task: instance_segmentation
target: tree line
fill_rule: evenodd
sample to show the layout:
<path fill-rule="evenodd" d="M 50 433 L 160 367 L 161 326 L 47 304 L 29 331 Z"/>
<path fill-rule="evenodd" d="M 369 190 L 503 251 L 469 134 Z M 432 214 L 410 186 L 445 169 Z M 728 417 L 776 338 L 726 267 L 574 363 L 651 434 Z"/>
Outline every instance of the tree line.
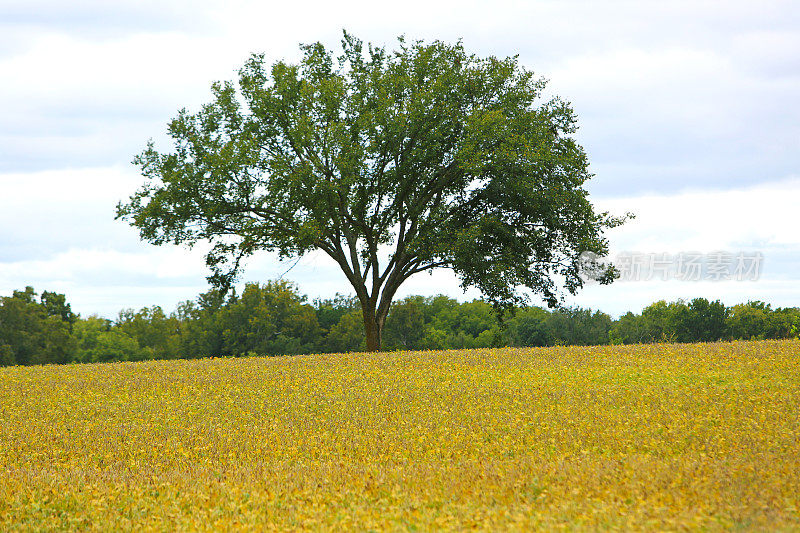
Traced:
<path fill-rule="evenodd" d="M 247 283 L 241 292 L 231 291 L 226 295 L 214 288 L 194 299 L 182 303 L 169 315 L 159 306 L 122 310 L 114 321 L 94 315 L 85 318 L 73 313 L 65 295 L 47 291 L 37 294 L 31 286 L 0 299 L 0 365 L 60 364 L 183 358 L 260 356 L 363 351 L 366 347 L 361 306 L 355 297 L 342 296 L 310 302 L 291 282 Z M 729 307 L 720 302 L 698 297 L 690 301 L 655 302 L 638 314 L 630 312 L 615 320 L 602 311 L 573 307 L 550 310 L 532 306 L 518 307 L 499 316 L 494 307 L 485 301 L 461 302 L 443 295 L 431 297 L 411 296 L 393 303 L 385 324 L 385 350 L 461 349 L 512 346 L 592 345 L 667 342 L 708 342 L 739 339 L 779 339 L 800 337 L 800 308 L 773 308 L 765 302 L 753 301 Z"/>

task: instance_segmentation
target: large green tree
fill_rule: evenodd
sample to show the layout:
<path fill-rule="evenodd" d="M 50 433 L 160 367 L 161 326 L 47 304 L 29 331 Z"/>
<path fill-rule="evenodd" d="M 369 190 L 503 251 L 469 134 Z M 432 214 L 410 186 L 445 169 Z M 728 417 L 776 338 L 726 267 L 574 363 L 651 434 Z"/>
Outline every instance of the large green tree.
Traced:
<path fill-rule="evenodd" d="M 175 149 L 161 153 L 151 142 L 135 160 L 147 182 L 116 213 L 139 229 L 142 238 L 154 244 L 211 241 L 207 259 L 212 283 L 224 287 L 237 277 L 242 259 L 262 249 L 290 259 L 320 249 L 337 263 L 353 288 L 361 306 L 368 350 L 380 349 L 382 330 L 393 298 L 403 282 L 415 274 L 438 268 L 452 268 L 465 286 L 476 286 L 493 304 L 506 305 L 521 301 L 531 291 L 555 306 L 565 290 L 575 293 L 582 285 L 580 253 L 607 254 L 604 231 L 622 220 L 594 210 L 583 184 L 591 177 L 585 152 L 575 141 L 576 118 L 569 104 L 559 98 L 542 99 L 545 81 L 520 65 L 517 58 L 480 57 L 466 52 L 462 44 L 407 42 L 401 38 L 395 51 L 363 43 L 345 32 L 339 56 L 319 43 L 302 46 L 303 57 L 297 65 L 281 61 L 266 66 L 263 55 L 254 55 L 239 72 L 238 86 L 231 82 L 212 84 L 214 100 L 193 114 L 183 109 L 168 127 Z M 604 283 L 614 279 L 613 266 L 599 276 Z"/>

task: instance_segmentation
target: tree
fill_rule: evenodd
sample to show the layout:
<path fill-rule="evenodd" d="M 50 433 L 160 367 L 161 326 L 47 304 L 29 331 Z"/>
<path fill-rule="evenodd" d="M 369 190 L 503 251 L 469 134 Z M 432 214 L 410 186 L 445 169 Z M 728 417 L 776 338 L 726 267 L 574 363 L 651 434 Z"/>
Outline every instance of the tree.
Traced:
<path fill-rule="evenodd" d="M 718 300 L 711 302 L 704 298 L 695 298 L 687 305 L 681 306 L 674 317 L 674 325 L 677 342 L 710 342 L 717 341 L 725 337 L 727 328 L 726 321 L 728 317 L 728 310 L 724 304 Z"/>
<path fill-rule="evenodd" d="M 432 318 L 426 332 L 426 346 L 435 346 L 444 338 L 444 347 L 454 349 L 491 347 L 501 345 L 503 341 L 497 314 L 488 303 L 478 300 L 459 304 L 456 300 L 439 298 L 431 300 L 437 311 Z"/>
<path fill-rule="evenodd" d="M 339 353 L 350 352 L 358 350 L 363 350 L 365 346 L 362 324 L 363 324 L 361 312 L 355 311 L 350 311 L 341 316 L 339 322 L 332 326 L 325 339 L 325 345 L 326 351 Z"/>
<path fill-rule="evenodd" d="M 385 327 L 385 337 L 390 346 L 403 349 L 419 349 L 425 332 L 425 318 L 423 312 L 424 298 L 418 297 L 409 297 L 393 304 L 388 315 Z"/>
<path fill-rule="evenodd" d="M 139 312 L 130 309 L 125 309 L 119 312 L 115 328 L 137 342 L 140 347 L 151 349 L 156 359 L 174 359 L 179 357 L 181 338 L 180 340 L 179 323 L 177 316 L 167 316 L 160 306 L 143 307 Z"/>
<path fill-rule="evenodd" d="M 613 325 L 613 321 L 610 316 L 604 313 L 576 307 L 570 307 L 557 310 L 550 314 L 545 321 L 549 336 L 555 344 L 572 345 L 600 345 L 609 343 L 609 334 Z"/>
<path fill-rule="evenodd" d="M 142 348 L 136 340 L 117 327 L 112 327 L 111 321 L 93 315 L 84 319 L 80 319 L 74 325 L 74 331 L 78 346 L 76 360 L 85 363 L 120 361 L 136 361 L 154 358 L 154 351 L 151 347 Z"/>
<path fill-rule="evenodd" d="M 16 364 L 23 365 L 57 363 L 67 363 L 74 359 L 76 348 L 75 340 L 71 333 L 71 328 L 75 318 L 70 311 L 63 320 L 62 315 L 56 308 L 69 310 L 70 306 L 63 295 L 45 291 L 40 302 L 36 300 L 36 293 L 32 287 L 27 287 L 24 291 L 13 291 L 12 297 L 0 297 L 0 363 L 10 365 Z"/>
<path fill-rule="evenodd" d="M 225 318 L 223 310 L 226 303 L 224 295 L 217 289 L 212 289 L 198 296 L 197 300 L 180 303 L 175 314 L 180 324 L 180 342 L 179 355 L 183 358 L 196 358 L 229 355 L 224 353 L 225 339 L 224 341 Z"/>
<path fill-rule="evenodd" d="M 319 350 L 323 352 L 336 351 L 334 348 L 328 345 L 327 338 L 328 334 L 340 323 L 344 315 L 356 311 L 360 311 L 360 305 L 355 297 L 347 296 L 337 293 L 333 299 L 318 299 L 314 301 L 314 306 L 321 332 L 321 336 Z"/>
<path fill-rule="evenodd" d="M 795 308 L 778 308 L 773 310 L 770 304 L 760 301 L 750 301 L 745 304 L 734 305 L 730 309 L 726 319 L 726 324 L 729 336 L 734 339 L 779 339 L 796 337 L 800 320 L 800 312 Z"/>
<path fill-rule="evenodd" d="M 620 317 L 612 327 L 609 333 L 610 341 L 614 343 L 630 344 L 635 343 L 676 342 L 677 338 L 677 317 L 685 315 L 688 311 L 685 303 L 681 301 L 668 303 L 664 300 L 660 300 L 644 308 L 640 316 L 630 312 Z"/>
<path fill-rule="evenodd" d="M 614 323 L 610 333 L 610 342 L 613 344 L 637 344 L 654 342 L 650 330 L 644 316 L 635 314 L 631 311 L 623 315 Z"/>
<path fill-rule="evenodd" d="M 40 298 L 41 304 L 45 309 L 48 316 L 54 316 L 58 317 L 63 321 L 69 324 L 70 329 L 75 323 L 78 317 L 71 311 L 71 304 L 67 303 L 65 295 L 49 291 L 43 291 Z"/>
<path fill-rule="evenodd" d="M 515 316 L 508 321 L 508 328 L 510 332 L 511 342 L 516 346 L 549 346 L 554 343 L 551 333 L 547 326 L 547 321 L 549 317 L 549 313 L 545 310 L 539 307 L 528 307 L 518 311 Z"/>
<path fill-rule="evenodd" d="M 524 288 L 543 297 L 553 307 L 563 296 L 562 287 L 573 294 L 582 286 L 580 253 L 589 251 L 603 257 L 608 251 L 603 231 L 624 221 L 593 209 L 583 185 L 590 176 L 586 154 L 573 138 L 577 120 L 569 104 L 557 97 L 541 102 L 545 81 L 519 65 L 517 58 L 478 57 L 467 53 L 461 44 L 407 42 L 401 37 L 396 51 L 368 45 L 345 32 L 339 57 L 319 43 L 302 45 L 303 57 L 298 65 L 279 61 L 267 67 L 263 55 L 253 55 L 239 72 L 238 88 L 231 82 L 212 84 L 213 101 L 194 114 L 182 109 L 168 127 L 175 151 L 160 153 L 151 142 L 135 160 L 147 182 L 117 210 L 117 216 L 138 228 L 141 238 L 154 244 L 211 242 L 206 259 L 214 286 L 228 287 L 239 273 L 242 260 L 258 251 L 274 251 L 282 258 L 296 257 L 321 249 L 338 264 L 358 297 L 368 350 L 380 349 L 382 330 L 394 295 L 408 277 L 437 268 L 451 268 L 465 286 L 477 286 L 494 305 L 507 306 L 526 300 Z M 611 282 L 616 271 L 609 265 L 599 277 L 603 283 Z"/>
<path fill-rule="evenodd" d="M 275 281 L 260 285 L 256 283 L 247 283 L 240 297 L 232 297 L 224 309 L 222 321 L 224 325 L 224 353 L 235 355 L 245 355 L 252 352 L 261 354 L 272 355 L 307 353 L 319 344 L 320 330 L 316 314 L 313 307 L 305 302 L 306 297 L 300 295 L 294 285 L 285 281 Z"/>

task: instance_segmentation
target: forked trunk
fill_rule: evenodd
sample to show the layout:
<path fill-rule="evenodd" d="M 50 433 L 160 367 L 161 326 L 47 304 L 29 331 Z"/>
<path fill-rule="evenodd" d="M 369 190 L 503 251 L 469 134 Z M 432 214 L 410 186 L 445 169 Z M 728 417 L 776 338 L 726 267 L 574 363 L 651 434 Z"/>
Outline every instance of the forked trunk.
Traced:
<path fill-rule="evenodd" d="M 380 351 L 381 347 L 381 337 L 384 318 L 376 317 L 374 311 L 364 309 L 363 312 L 366 340 L 366 350 L 370 352 Z"/>

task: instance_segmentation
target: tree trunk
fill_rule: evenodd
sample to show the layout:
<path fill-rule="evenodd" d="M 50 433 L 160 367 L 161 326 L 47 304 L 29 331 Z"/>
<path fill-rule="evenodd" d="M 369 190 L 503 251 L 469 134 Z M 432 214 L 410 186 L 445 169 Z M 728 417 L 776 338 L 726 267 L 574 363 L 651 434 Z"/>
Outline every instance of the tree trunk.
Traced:
<path fill-rule="evenodd" d="M 385 320 L 385 317 L 377 317 L 374 311 L 367 309 L 362 309 L 363 314 L 366 338 L 366 350 L 370 352 L 380 351 L 381 347 L 381 337 L 383 324 Z"/>

